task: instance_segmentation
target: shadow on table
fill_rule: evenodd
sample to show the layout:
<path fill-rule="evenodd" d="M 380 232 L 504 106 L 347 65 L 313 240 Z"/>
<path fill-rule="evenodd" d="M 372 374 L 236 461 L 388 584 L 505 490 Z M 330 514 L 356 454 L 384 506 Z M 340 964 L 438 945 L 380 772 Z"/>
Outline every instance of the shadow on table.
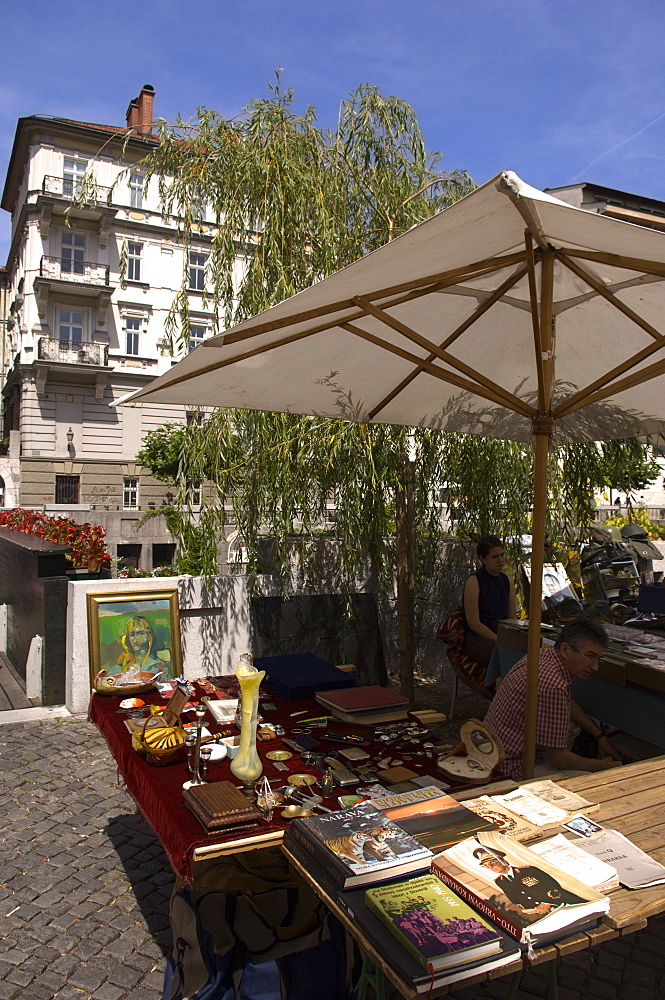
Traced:
<path fill-rule="evenodd" d="M 172 938 L 169 920 L 169 904 L 175 878 L 161 844 L 147 822 L 138 814 L 121 814 L 110 820 L 104 830 L 124 868 L 133 896 L 151 935 L 165 956 L 171 954 Z"/>

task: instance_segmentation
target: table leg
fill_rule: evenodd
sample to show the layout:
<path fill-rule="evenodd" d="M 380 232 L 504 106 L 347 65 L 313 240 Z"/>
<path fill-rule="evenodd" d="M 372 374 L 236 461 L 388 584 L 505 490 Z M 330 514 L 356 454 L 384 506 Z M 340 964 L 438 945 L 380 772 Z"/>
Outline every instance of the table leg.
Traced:
<path fill-rule="evenodd" d="M 358 987 L 357 1000 L 365 1000 L 366 996 L 367 986 L 371 985 L 374 990 L 376 1000 L 386 1000 L 385 983 L 385 978 L 382 970 L 375 965 L 366 955 L 363 959 L 362 969 Z"/>
<path fill-rule="evenodd" d="M 558 987 L 557 976 L 556 959 L 547 963 L 548 993 L 548 1000 L 558 1000 Z M 516 1000 L 523 972 L 523 970 L 518 970 L 512 976 L 507 1000 Z"/>

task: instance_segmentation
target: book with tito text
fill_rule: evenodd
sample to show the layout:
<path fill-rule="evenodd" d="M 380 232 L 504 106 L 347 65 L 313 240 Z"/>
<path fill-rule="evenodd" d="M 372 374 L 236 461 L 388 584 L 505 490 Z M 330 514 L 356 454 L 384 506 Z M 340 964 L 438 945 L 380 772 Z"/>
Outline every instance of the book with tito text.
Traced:
<path fill-rule="evenodd" d="M 365 892 L 365 900 L 368 906 L 406 949 L 426 970 L 437 971 L 477 958 L 488 956 L 500 951 L 500 936 L 481 916 L 432 874 L 373 887 Z"/>
<path fill-rule="evenodd" d="M 499 833 L 481 832 L 475 837 L 447 849 L 432 860 L 431 871 L 463 898 L 508 933 L 530 947 L 544 944 L 594 925 L 609 909 L 609 900 L 599 892 L 554 866 L 520 843 Z"/>
<path fill-rule="evenodd" d="M 352 808 L 323 815 L 294 819 L 285 835 L 285 845 L 293 838 L 309 851 L 321 867 L 328 872 L 340 888 L 367 885 L 419 871 L 426 871 L 433 855 L 430 851 L 367 802 Z"/>

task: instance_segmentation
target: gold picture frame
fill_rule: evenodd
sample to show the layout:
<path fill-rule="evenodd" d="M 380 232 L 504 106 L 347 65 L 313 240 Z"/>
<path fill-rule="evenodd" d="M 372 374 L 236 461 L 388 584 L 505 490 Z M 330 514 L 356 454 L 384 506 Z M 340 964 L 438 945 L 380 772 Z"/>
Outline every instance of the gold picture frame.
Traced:
<path fill-rule="evenodd" d="M 87 592 L 87 611 L 90 673 L 91 685 L 101 669 L 114 675 L 134 667 L 139 670 L 161 672 L 161 679 L 173 679 L 182 673 L 182 660 L 178 596 L 177 589 L 149 591 Z"/>

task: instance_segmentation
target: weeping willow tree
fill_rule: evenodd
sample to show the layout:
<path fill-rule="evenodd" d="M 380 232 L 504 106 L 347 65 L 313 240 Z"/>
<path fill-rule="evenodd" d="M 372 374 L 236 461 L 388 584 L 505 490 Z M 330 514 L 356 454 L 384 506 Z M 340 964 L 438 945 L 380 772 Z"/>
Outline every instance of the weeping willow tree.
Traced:
<path fill-rule="evenodd" d="M 180 502 L 169 514 L 169 526 L 181 542 L 190 572 L 194 551 L 199 572 L 217 572 L 217 544 L 227 520 L 225 505 L 248 547 L 251 571 L 260 568 L 259 537 L 273 537 L 273 558 L 284 580 L 293 572 L 292 535 L 300 533 L 299 568 L 304 579 L 315 579 L 323 551 L 316 538 L 328 519 L 328 505 L 334 500 L 335 563 L 326 576 L 340 590 L 353 590 L 362 567 L 371 566 L 377 586 L 390 593 L 396 588 L 402 689 L 412 694 L 414 597 L 420 573 L 433 578 L 440 569 L 441 507 L 435 495 L 443 489 L 460 534 L 469 538 L 489 531 L 517 535 L 528 531 L 532 463 L 529 449 L 519 444 L 391 426 L 365 426 L 352 422 L 221 408 L 200 426 L 178 430 Z M 188 349 L 190 328 L 188 252 L 200 251 L 203 232 L 210 241 L 203 305 L 215 315 L 218 330 L 252 316 L 396 237 L 469 192 L 474 186 L 465 171 L 442 172 L 440 153 L 428 153 L 413 108 L 366 85 L 342 102 L 336 131 L 319 128 L 313 108 L 297 114 L 291 92 L 281 93 L 278 80 L 269 99 L 253 101 L 241 116 L 230 120 L 202 108 L 193 122 L 159 123 L 159 143 L 142 164 L 148 183 L 157 184 L 163 215 L 179 220 L 184 262 L 182 287 L 175 298 L 165 330 L 175 354 Z M 602 448 L 593 446 L 562 457 L 552 481 L 552 521 L 560 520 L 564 509 L 582 520 L 603 459 Z M 188 483 L 202 479 L 211 482 L 200 513 L 190 510 Z M 149 436 L 138 458 L 147 468 L 157 469 L 160 443 Z M 564 483 L 562 473 L 574 461 L 576 480 Z M 353 400 L 339 399 L 351 414 Z"/>

